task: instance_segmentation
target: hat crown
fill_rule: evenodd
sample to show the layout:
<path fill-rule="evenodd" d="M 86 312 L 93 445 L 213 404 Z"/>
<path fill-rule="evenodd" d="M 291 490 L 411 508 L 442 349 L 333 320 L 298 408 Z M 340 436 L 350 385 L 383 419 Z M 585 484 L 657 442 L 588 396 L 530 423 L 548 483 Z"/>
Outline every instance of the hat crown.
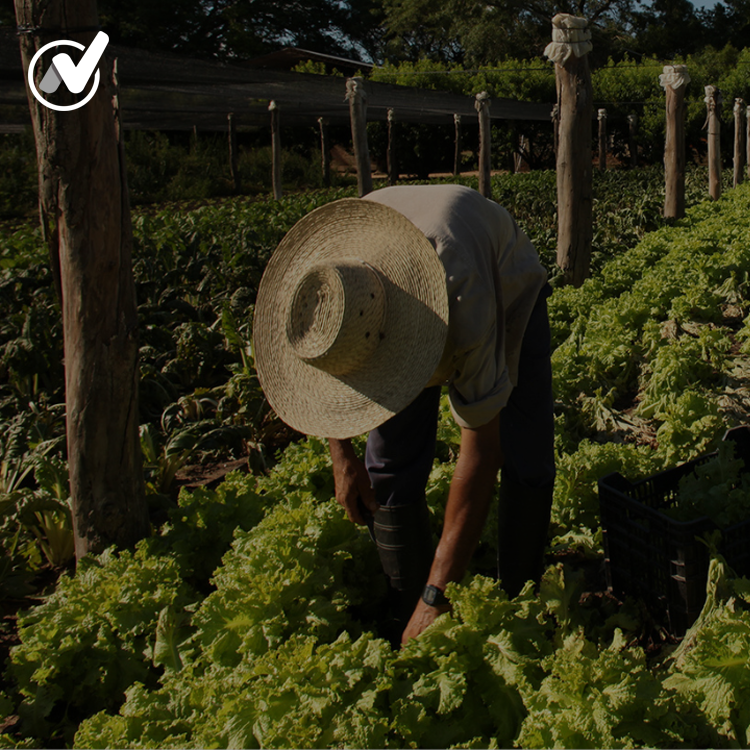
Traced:
<path fill-rule="evenodd" d="M 286 332 L 289 343 L 297 357 L 310 365 L 334 375 L 344 375 L 363 366 L 374 351 L 382 337 L 386 311 L 386 295 L 379 272 L 361 259 L 351 258 L 318 265 L 306 273 L 298 283 L 292 296 L 287 319 Z"/>

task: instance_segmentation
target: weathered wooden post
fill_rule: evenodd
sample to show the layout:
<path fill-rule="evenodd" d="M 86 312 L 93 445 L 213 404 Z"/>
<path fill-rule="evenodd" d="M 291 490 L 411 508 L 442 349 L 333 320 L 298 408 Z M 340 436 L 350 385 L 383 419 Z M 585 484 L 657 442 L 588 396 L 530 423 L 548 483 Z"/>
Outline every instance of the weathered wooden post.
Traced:
<path fill-rule="evenodd" d="M 329 187 L 331 183 L 330 176 L 330 164 L 329 155 L 330 151 L 329 134 L 329 121 L 325 118 L 319 116 L 318 121 L 320 133 L 321 153 L 321 164 L 322 182 L 324 187 Z"/>
<path fill-rule="evenodd" d="M 722 173 L 720 139 L 722 94 L 717 87 L 708 84 L 705 88 L 705 102 L 707 106 L 707 118 L 706 125 L 708 132 L 709 195 L 714 200 L 719 200 L 722 190 Z"/>
<path fill-rule="evenodd" d="M 358 192 L 361 197 L 373 191 L 372 183 L 371 164 L 368 146 L 366 124 L 366 93 L 364 85 L 364 79 L 360 77 L 353 77 L 346 80 L 346 98 L 349 102 L 352 138 L 357 168 L 358 186 Z"/>
<path fill-rule="evenodd" d="M 530 153 L 530 142 L 525 135 L 521 135 L 518 144 L 518 148 L 514 155 L 514 172 L 518 174 L 521 170 L 524 162 L 524 153 Z"/>
<path fill-rule="evenodd" d="M 734 170 L 733 179 L 733 186 L 736 187 L 743 182 L 745 155 L 744 151 L 745 141 L 743 130 L 743 117 L 745 106 L 744 100 L 736 97 L 734 107 L 734 155 L 733 166 Z"/>
<path fill-rule="evenodd" d="M 664 217 L 670 219 L 679 219 L 685 216 L 685 167 L 686 163 L 685 140 L 685 91 L 690 79 L 685 65 L 666 65 L 660 77 L 660 84 L 666 91 L 666 123 L 664 163 L 665 167 L 665 192 Z"/>
<path fill-rule="evenodd" d="M 229 159 L 230 172 L 234 185 L 234 191 L 238 194 L 241 190 L 241 180 L 239 171 L 237 146 L 236 127 L 233 113 L 227 114 L 228 124 L 228 137 Z"/>
<path fill-rule="evenodd" d="M 599 124 L 598 137 L 599 160 L 598 165 L 600 171 L 605 171 L 607 167 L 607 110 L 601 107 L 598 111 L 598 122 Z"/>
<path fill-rule="evenodd" d="M 559 135 L 557 165 L 558 227 L 557 262 L 561 269 L 565 283 L 580 286 L 589 274 L 592 238 L 592 134 L 593 94 L 587 55 L 592 48 L 586 19 L 558 13 L 553 19 L 552 42 L 545 48 L 545 55 L 555 62 L 556 80 L 559 109 Z"/>
<path fill-rule="evenodd" d="M 128 547 L 149 534 L 148 507 L 145 498 L 138 424 L 138 321 L 131 259 L 132 231 L 117 88 L 113 72 L 102 55 L 85 87 L 93 96 L 83 106 L 65 111 L 48 108 L 27 91 L 37 153 L 40 216 L 43 236 L 60 294 L 64 347 L 67 451 L 76 558 L 103 552 L 108 546 Z M 20 36 L 20 52 L 24 70 L 28 72 L 33 56 L 51 39 L 72 40 L 90 50 L 99 24 L 95 4 L 45 0 L 15 0 L 17 26 L 31 30 Z M 81 100 L 62 83 L 47 99 L 57 106 L 72 107 Z M 37 90 L 59 48 L 44 55 L 31 74 Z"/>
<path fill-rule="evenodd" d="M 388 185 L 395 185 L 398 180 L 398 172 L 396 158 L 396 133 L 395 110 L 390 107 L 387 112 L 387 125 L 388 129 L 387 148 L 386 161 L 388 177 Z"/>
<path fill-rule="evenodd" d="M 637 144 L 638 126 L 638 114 L 633 113 L 628 116 L 628 128 L 630 164 L 631 168 L 637 168 L 638 164 L 638 148 Z"/>
<path fill-rule="evenodd" d="M 491 198 L 491 136 L 490 113 L 490 98 L 488 92 L 484 91 L 477 94 L 475 98 L 475 108 L 478 112 L 479 130 L 479 140 L 480 144 L 478 169 L 479 191 L 484 197 Z"/>
<path fill-rule="evenodd" d="M 461 170 L 462 137 L 461 126 L 461 114 L 454 114 L 453 118 L 454 120 L 454 154 L 453 175 L 459 175 Z"/>
<path fill-rule="evenodd" d="M 282 196 L 282 176 L 281 153 L 280 122 L 280 109 L 275 101 L 271 101 L 268 108 L 271 115 L 272 147 L 272 186 L 274 198 L 278 201 Z"/>

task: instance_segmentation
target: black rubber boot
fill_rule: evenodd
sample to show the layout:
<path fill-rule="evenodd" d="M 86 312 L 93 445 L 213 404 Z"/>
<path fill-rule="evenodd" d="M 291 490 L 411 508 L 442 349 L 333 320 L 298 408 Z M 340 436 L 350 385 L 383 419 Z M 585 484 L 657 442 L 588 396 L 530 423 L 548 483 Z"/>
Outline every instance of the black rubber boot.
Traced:
<path fill-rule="evenodd" d="M 538 586 L 544 569 L 544 555 L 547 542 L 554 483 L 538 488 L 526 487 L 505 470 L 501 476 L 498 516 L 498 577 L 501 585 L 510 598 L 517 596 L 528 580 L 533 580 Z"/>
<path fill-rule="evenodd" d="M 382 506 L 374 515 L 373 531 L 383 569 L 390 582 L 390 600 L 391 618 L 389 638 L 397 645 L 426 584 L 433 559 L 433 545 L 429 514 L 426 503 L 422 501 L 414 504 L 399 506 Z"/>

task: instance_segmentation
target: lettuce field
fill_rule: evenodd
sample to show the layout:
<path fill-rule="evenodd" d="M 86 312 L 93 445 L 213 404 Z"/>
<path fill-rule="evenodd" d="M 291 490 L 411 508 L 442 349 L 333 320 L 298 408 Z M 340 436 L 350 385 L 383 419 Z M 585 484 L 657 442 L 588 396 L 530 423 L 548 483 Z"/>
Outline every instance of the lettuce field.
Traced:
<path fill-rule="evenodd" d="M 352 193 L 344 190 L 289 195 L 281 201 L 239 199 L 143 208 L 134 214 L 136 280 L 141 326 L 141 436 L 153 532 L 133 550 L 112 549 L 73 568 L 64 440 L 64 406 L 60 314 L 39 233 L 28 224 L 0 226 L 0 506 L 2 510 L 0 586 L 4 638 L 0 746 L 105 748 L 376 747 L 747 747 L 750 743 L 750 581 L 737 577 L 713 547 L 704 610 L 683 638 L 676 637 L 635 597 L 616 598 L 606 588 L 596 480 L 615 470 L 634 481 L 716 449 L 726 428 L 747 423 L 750 412 L 750 184 L 727 191 L 719 202 L 706 201 L 706 170 L 688 174 L 688 217 L 667 226 L 661 216 L 663 172 L 650 169 L 595 174 L 594 272 L 579 290 L 555 284 L 555 173 L 494 177 L 493 196 L 511 211 L 536 244 L 556 288 L 550 300 L 555 388 L 557 475 L 546 571 L 538 594 L 529 586 L 511 601 L 493 579 L 495 520 L 492 515 L 465 581 L 448 588 L 453 610 L 401 650 L 380 636 L 385 581 L 367 531 L 348 522 L 334 499 L 330 462 L 324 442 L 291 433 L 270 412 L 257 385 L 250 343 L 255 291 L 267 259 L 288 227 L 315 206 Z M 459 433 L 444 401 L 427 497 L 437 536 L 458 449 Z M 214 482 L 190 481 L 224 465 Z"/>

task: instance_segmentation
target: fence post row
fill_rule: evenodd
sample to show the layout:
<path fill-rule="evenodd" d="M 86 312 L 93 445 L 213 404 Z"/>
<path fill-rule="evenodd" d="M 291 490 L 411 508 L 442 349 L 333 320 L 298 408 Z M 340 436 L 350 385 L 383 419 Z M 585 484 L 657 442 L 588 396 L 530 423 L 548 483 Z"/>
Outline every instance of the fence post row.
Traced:
<path fill-rule="evenodd" d="M 484 91 L 477 94 L 475 98 L 475 108 L 478 112 L 479 132 L 479 163 L 478 167 L 479 191 L 485 198 L 491 198 L 491 138 L 490 115 L 490 97 L 488 92 Z"/>
<path fill-rule="evenodd" d="M 722 97 L 719 88 L 708 84 L 705 88 L 705 102 L 707 106 L 707 120 L 704 126 L 708 131 L 708 155 L 709 177 L 709 195 L 714 200 L 719 200 L 722 191 L 720 138 L 721 114 Z"/>
<path fill-rule="evenodd" d="M 589 274 L 593 230 L 592 223 L 592 178 L 591 125 L 593 110 L 593 94 L 587 54 L 592 50 L 587 19 L 559 13 L 552 20 L 552 41 L 544 51 L 546 57 L 555 63 L 557 94 L 559 109 L 559 129 L 557 165 L 558 229 L 557 262 L 562 271 L 564 282 L 580 286 Z"/>
<path fill-rule="evenodd" d="M 330 147 L 328 126 L 330 121 L 323 117 L 319 117 L 318 120 L 320 134 L 321 152 L 321 166 L 322 180 L 324 187 L 330 187 L 330 164 L 329 159 Z"/>
<path fill-rule="evenodd" d="M 665 195 L 664 214 L 665 218 L 678 219 L 685 216 L 685 173 L 686 163 L 685 140 L 685 90 L 691 79 L 685 65 L 665 65 L 659 79 L 666 93 L 666 129 L 664 162 L 665 166 Z"/>
<path fill-rule="evenodd" d="M 346 80 L 346 99 L 349 103 L 352 138 L 357 169 L 358 189 L 359 198 L 373 191 L 372 183 L 371 164 L 368 147 L 366 125 L 366 94 L 363 77 L 353 77 Z"/>
<path fill-rule="evenodd" d="M 280 120 L 280 109 L 275 101 L 271 101 L 268 108 L 271 116 L 272 146 L 272 182 L 274 198 L 278 201 L 282 196 L 282 180 L 281 157 Z"/>
<path fill-rule="evenodd" d="M 461 128 L 461 114 L 454 114 L 453 118 L 454 120 L 454 128 L 455 132 L 454 139 L 455 146 L 454 151 L 454 156 L 453 175 L 459 175 L 461 170 L 462 137 Z"/>
<path fill-rule="evenodd" d="M 396 157 L 396 117 L 394 108 L 388 108 L 387 113 L 387 142 L 386 165 L 389 185 L 395 185 L 398 180 L 398 171 Z"/>
<path fill-rule="evenodd" d="M 598 133 L 599 139 L 599 167 L 600 171 L 605 171 L 607 167 L 607 110 L 601 107 L 598 111 L 598 117 L 599 129 Z"/>
<path fill-rule="evenodd" d="M 743 98 L 736 98 L 734 106 L 734 126 L 735 130 L 734 135 L 733 182 L 733 186 L 736 187 L 743 182 L 745 157 L 744 148 L 743 130 L 742 125 L 745 104 Z"/>

